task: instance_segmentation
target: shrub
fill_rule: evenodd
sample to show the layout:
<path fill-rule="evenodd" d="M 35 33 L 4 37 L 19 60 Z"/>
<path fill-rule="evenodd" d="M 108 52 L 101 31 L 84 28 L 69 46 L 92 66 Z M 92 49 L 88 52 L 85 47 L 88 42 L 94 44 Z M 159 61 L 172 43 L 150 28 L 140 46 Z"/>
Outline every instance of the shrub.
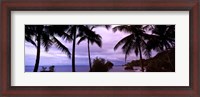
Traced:
<path fill-rule="evenodd" d="M 108 69 L 111 69 L 113 65 L 113 63 L 109 61 L 104 60 L 106 59 L 100 58 L 98 58 L 98 57 L 93 60 L 93 65 L 91 70 L 89 71 L 92 72 L 106 72 L 110 70 Z"/>
<path fill-rule="evenodd" d="M 49 67 L 49 70 L 45 70 L 48 68 L 43 66 L 42 65 L 42 70 L 39 72 L 54 72 L 55 70 L 54 71 L 55 66 L 53 65 Z"/>
<path fill-rule="evenodd" d="M 109 61 L 107 61 L 105 65 L 109 68 L 107 69 L 112 69 L 113 65 L 113 63 Z"/>

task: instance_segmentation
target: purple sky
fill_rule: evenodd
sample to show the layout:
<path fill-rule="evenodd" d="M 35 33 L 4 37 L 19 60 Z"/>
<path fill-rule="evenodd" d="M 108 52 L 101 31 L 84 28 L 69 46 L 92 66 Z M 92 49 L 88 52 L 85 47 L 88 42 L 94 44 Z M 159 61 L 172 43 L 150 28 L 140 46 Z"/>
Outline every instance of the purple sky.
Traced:
<path fill-rule="evenodd" d="M 125 54 L 122 53 L 121 47 L 120 47 L 115 51 L 114 52 L 114 47 L 117 43 L 120 40 L 124 37 L 128 35 L 128 34 L 121 32 L 118 31 L 114 33 L 112 30 L 113 29 L 108 30 L 105 28 L 97 27 L 99 28 L 95 28 L 94 31 L 102 36 L 102 46 L 101 48 L 96 45 L 97 44 L 90 45 L 91 57 L 92 61 L 95 57 L 100 57 L 110 61 L 114 63 L 114 65 L 123 65 L 125 62 Z M 53 46 L 53 47 L 50 48 L 48 52 L 45 52 L 43 46 L 41 49 L 40 62 L 40 66 L 45 65 L 71 65 L 71 59 L 68 58 L 66 54 L 62 53 L 60 50 Z M 82 42 L 78 45 L 76 45 L 76 56 L 75 54 L 76 65 L 88 65 L 88 54 L 86 41 Z M 26 66 L 31 65 L 32 67 L 35 63 L 36 52 L 36 48 L 31 44 L 27 42 L 25 42 L 25 64 Z M 72 51 L 72 41 L 71 43 L 60 40 L 70 51 L 71 53 Z M 127 61 L 128 62 L 129 62 L 134 59 L 134 60 L 139 59 L 139 55 L 137 58 L 133 52 L 132 54 L 128 56 Z M 155 55 L 155 51 L 152 55 L 153 56 Z M 79 40 L 78 38 L 77 41 Z"/>

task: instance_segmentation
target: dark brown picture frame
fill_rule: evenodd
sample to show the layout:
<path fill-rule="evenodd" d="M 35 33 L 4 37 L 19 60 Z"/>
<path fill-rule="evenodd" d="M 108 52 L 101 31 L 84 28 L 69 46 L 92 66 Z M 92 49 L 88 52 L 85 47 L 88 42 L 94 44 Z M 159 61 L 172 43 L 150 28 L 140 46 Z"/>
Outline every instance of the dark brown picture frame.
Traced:
<path fill-rule="evenodd" d="M 200 75 L 199 54 L 200 56 L 199 47 L 200 25 L 199 19 L 200 13 L 199 0 L 83 0 L 58 0 L 22 0 L 2 0 L 1 3 L 1 15 L 0 42 L 1 46 L 0 51 L 1 58 L 0 59 L 0 79 L 0 90 L 1 88 L 0 96 L 3 97 L 49 97 L 56 97 L 60 96 L 65 97 L 127 97 L 200 97 Z M 190 63 L 190 82 L 188 87 L 184 86 L 149 86 L 143 87 L 145 86 L 128 86 L 92 86 L 64 86 L 62 87 L 58 86 L 52 87 L 54 86 L 29 86 L 25 87 L 19 86 L 11 86 L 11 51 L 12 47 L 11 42 L 11 11 L 36 11 L 41 11 L 101 11 L 189 11 L 190 23 L 189 41 L 190 45 L 189 51 L 190 55 L 189 59 Z"/>

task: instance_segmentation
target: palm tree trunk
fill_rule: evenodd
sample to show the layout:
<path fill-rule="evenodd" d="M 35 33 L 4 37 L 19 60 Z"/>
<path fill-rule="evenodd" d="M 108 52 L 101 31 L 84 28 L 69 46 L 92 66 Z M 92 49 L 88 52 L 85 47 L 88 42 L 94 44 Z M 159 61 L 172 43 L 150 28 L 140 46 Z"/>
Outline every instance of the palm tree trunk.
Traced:
<path fill-rule="evenodd" d="M 40 55 L 40 46 L 41 36 L 40 38 L 41 35 L 38 31 L 37 44 L 37 52 L 35 65 L 34 70 L 33 72 L 37 72 L 39 67 Z"/>
<path fill-rule="evenodd" d="M 144 72 L 144 68 L 143 64 L 142 57 L 141 47 L 139 46 L 140 59 L 141 66 L 142 70 L 142 72 Z"/>
<path fill-rule="evenodd" d="M 89 40 L 88 41 L 88 55 L 89 61 L 90 71 L 92 68 L 90 55 L 90 51 Z"/>
<path fill-rule="evenodd" d="M 74 33 L 73 38 L 74 36 L 73 40 L 73 44 L 72 57 L 72 72 L 75 72 L 75 51 L 76 39 L 76 29 L 75 32 L 72 33 Z"/>

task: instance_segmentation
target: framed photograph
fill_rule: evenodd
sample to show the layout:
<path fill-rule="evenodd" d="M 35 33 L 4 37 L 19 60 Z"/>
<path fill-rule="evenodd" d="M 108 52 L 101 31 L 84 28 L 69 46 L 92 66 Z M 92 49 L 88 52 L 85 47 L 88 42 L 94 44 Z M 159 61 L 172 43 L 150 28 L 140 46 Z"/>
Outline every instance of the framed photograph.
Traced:
<path fill-rule="evenodd" d="M 1 33 L 0 37 L 1 41 L 1 73 L 0 87 L 1 91 L 0 96 L 5 97 L 28 97 L 32 96 L 43 97 L 77 97 L 81 96 L 88 97 L 147 97 L 200 97 L 200 88 L 199 51 L 199 6 L 199 0 L 131 0 L 100 0 L 85 0 L 84 2 L 80 0 L 61 0 L 57 1 L 53 0 L 31 1 L 17 0 L 1 1 Z"/>

